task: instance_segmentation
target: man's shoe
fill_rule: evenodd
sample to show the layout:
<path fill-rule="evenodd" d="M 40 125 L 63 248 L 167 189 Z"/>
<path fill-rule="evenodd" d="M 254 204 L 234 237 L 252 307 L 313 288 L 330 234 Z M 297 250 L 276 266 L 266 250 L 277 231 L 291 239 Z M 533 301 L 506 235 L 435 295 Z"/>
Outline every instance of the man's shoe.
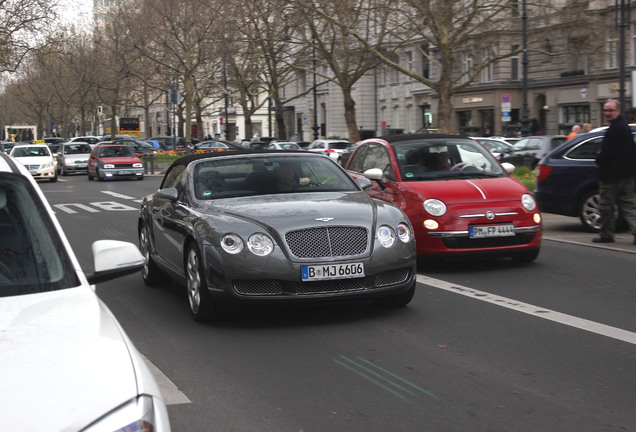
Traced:
<path fill-rule="evenodd" d="M 603 237 L 597 237 L 592 240 L 595 243 L 613 243 L 615 240 L 613 238 Z M 636 239 L 635 237 L 635 241 L 636 243 Z"/>

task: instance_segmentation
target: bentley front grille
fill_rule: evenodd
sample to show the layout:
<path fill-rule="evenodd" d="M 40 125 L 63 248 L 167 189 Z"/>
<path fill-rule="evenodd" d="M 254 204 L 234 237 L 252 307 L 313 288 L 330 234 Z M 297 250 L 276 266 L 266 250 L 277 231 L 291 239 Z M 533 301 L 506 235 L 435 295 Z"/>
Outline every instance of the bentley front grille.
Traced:
<path fill-rule="evenodd" d="M 351 256 L 363 254 L 368 248 L 368 232 L 365 228 L 357 227 L 335 226 L 337 227 L 325 227 L 305 229 L 289 232 L 285 235 L 285 239 L 290 250 L 293 255 L 299 258 L 317 258 Z"/>

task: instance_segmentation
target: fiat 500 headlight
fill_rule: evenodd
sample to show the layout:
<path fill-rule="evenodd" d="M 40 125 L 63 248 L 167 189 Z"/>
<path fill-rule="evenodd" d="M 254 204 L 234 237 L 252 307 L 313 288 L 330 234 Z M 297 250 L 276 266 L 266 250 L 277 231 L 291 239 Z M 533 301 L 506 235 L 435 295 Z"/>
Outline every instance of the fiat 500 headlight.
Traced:
<path fill-rule="evenodd" d="M 428 199 L 424 201 L 423 206 L 424 210 L 430 214 L 430 215 L 439 217 L 445 214 L 447 210 L 446 206 L 441 200 L 435 199 Z"/>
<path fill-rule="evenodd" d="M 269 254 L 273 251 L 274 245 L 273 241 L 270 237 L 263 233 L 256 233 L 251 235 L 248 239 L 247 244 L 249 250 L 256 255 L 261 256 L 265 256 Z"/>
<path fill-rule="evenodd" d="M 536 208 L 536 202 L 533 197 L 529 194 L 524 194 L 522 197 L 522 204 L 525 209 L 529 211 L 534 211 Z"/>

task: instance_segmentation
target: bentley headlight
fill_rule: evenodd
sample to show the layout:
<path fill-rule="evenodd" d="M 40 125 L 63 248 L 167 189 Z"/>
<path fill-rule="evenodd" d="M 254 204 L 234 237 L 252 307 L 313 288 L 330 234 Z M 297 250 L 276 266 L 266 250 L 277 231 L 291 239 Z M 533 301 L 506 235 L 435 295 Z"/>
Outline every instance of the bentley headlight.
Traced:
<path fill-rule="evenodd" d="M 426 199 L 423 204 L 424 210 L 430 214 L 430 215 L 439 217 L 445 214 L 447 210 L 446 206 L 441 200 L 435 199 Z"/>
<path fill-rule="evenodd" d="M 396 238 L 396 234 L 392 227 L 385 225 L 381 225 L 377 230 L 377 237 L 379 242 L 383 247 L 388 248 L 392 247 L 394 245 Z"/>
<path fill-rule="evenodd" d="M 244 248 L 244 244 L 242 239 L 238 235 L 234 234 L 227 234 L 223 236 L 221 242 L 221 246 L 227 253 L 232 254 L 237 254 L 241 252 Z"/>
<path fill-rule="evenodd" d="M 261 256 L 265 256 L 269 254 L 273 251 L 274 247 L 273 241 L 270 237 L 263 233 L 256 233 L 251 235 L 248 239 L 247 244 L 249 250 L 256 255 Z"/>
<path fill-rule="evenodd" d="M 87 427 L 82 431 L 89 432 L 105 431 L 124 432 L 157 431 L 161 426 L 154 409 L 152 396 L 143 395 L 122 405 Z"/>
<path fill-rule="evenodd" d="M 134 163 L 133 166 L 133 168 L 141 168 L 144 166 L 140 163 Z"/>
<path fill-rule="evenodd" d="M 523 207 L 527 210 L 530 211 L 534 211 L 536 208 L 536 203 L 532 195 L 528 194 L 524 194 L 521 199 Z"/>
<path fill-rule="evenodd" d="M 115 165 L 113 164 L 104 164 L 103 168 L 106 169 L 111 169 L 115 168 Z"/>
<path fill-rule="evenodd" d="M 397 231 L 397 235 L 400 240 L 405 243 L 407 243 L 411 240 L 412 236 L 411 230 L 409 226 L 401 222 L 398 226 Z"/>

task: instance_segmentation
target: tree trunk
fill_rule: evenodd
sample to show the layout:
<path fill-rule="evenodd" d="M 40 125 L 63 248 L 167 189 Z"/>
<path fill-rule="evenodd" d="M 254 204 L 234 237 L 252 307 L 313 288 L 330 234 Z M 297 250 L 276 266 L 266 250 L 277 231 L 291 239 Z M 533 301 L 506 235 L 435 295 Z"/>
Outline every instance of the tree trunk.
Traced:
<path fill-rule="evenodd" d="M 360 135 L 357 127 L 355 101 L 351 95 L 350 89 L 343 89 L 344 102 L 345 114 L 345 120 L 349 135 L 350 142 L 354 143 L 360 140 Z"/>

